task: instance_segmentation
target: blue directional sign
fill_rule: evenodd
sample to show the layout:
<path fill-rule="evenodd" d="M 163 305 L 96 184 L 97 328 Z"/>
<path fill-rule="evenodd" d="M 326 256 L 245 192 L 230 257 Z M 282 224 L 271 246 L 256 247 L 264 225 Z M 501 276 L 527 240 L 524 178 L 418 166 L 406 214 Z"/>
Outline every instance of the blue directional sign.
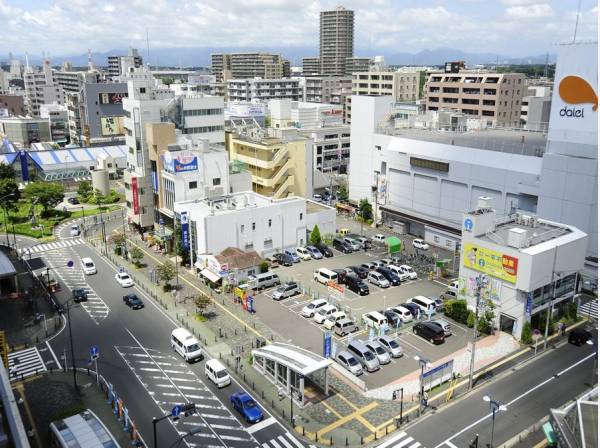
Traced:
<path fill-rule="evenodd" d="M 92 346 L 90 349 L 90 351 L 91 359 L 94 360 L 99 358 L 100 354 L 99 350 L 97 346 Z"/>
<path fill-rule="evenodd" d="M 471 218 L 466 218 L 464 221 L 464 230 L 471 232 L 473 228 L 473 222 Z"/>
<path fill-rule="evenodd" d="M 73 268 L 74 264 L 73 260 L 69 260 L 67 263 L 67 267 L 71 268 L 72 266 Z"/>
<path fill-rule="evenodd" d="M 171 414 L 174 418 L 175 417 L 179 416 L 182 410 L 182 409 L 181 405 L 175 405 L 172 409 Z"/>
<path fill-rule="evenodd" d="M 325 334 L 324 332 L 324 337 L 323 356 L 328 359 L 331 355 L 332 336 L 331 332 L 327 332 Z"/>

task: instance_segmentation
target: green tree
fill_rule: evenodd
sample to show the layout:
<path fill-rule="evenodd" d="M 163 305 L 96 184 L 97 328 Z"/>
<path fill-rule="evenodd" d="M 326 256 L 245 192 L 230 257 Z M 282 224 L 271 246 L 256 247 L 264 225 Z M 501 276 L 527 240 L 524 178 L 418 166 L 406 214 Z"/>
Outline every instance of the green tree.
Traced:
<path fill-rule="evenodd" d="M 264 260 L 259 264 L 260 273 L 264 273 L 268 271 L 269 269 L 269 265 L 268 261 Z"/>
<path fill-rule="evenodd" d="M 88 198 L 92 195 L 93 191 L 93 189 L 92 184 L 88 181 L 84 181 L 79 184 L 77 192 L 77 196 L 78 196 L 81 202 L 87 202 Z"/>
<path fill-rule="evenodd" d="M 348 192 L 347 188 L 343 185 L 339 187 L 337 191 L 337 197 L 338 201 L 343 202 L 347 202 L 348 200 Z"/>
<path fill-rule="evenodd" d="M 523 324 L 523 325 L 521 337 L 521 343 L 527 345 L 531 344 L 533 341 L 532 336 L 532 332 L 531 323 L 527 321 Z"/>
<path fill-rule="evenodd" d="M 142 260 L 144 256 L 143 252 L 140 248 L 136 246 L 132 246 L 129 250 L 129 255 L 132 261 L 136 267 L 139 267 Z"/>
<path fill-rule="evenodd" d="M 210 304 L 211 302 L 211 298 L 204 294 L 200 294 L 194 298 L 194 302 L 197 309 L 197 313 L 203 316 L 206 309 Z"/>
<path fill-rule="evenodd" d="M 47 216 L 50 209 L 62 202 L 64 198 L 64 192 L 65 190 L 63 186 L 57 183 L 49 182 L 31 182 L 26 186 L 24 191 L 27 198 L 33 204 L 41 205 L 43 209 L 42 215 Z"/>
<path fill-rule="evenodd" d="M 360 200 L 359 205 L 357 212 L 357 218 L 361 223 L 361 236 L 363 233 L 363 227 L 364 223 L 370 224 L 373 219 L 373 211 L 372 206 L 368 200 L 365 198 Z"/>
<path fill-rule="evenodd" d="M 320 244 L 321 240 L 321 236 L 320 231 L 318 227 L 318 225 L 315 225 L 310 235 L 310 241 L 312 245 Z"/>
<path fill-rule="evenodd" d="M 1 196 L 0 204 L 8 209 L 15 209 L 17 203 L 20 198 L 21 194 L 17 183 L 14 179 L 10 178 L 0 178 L 0 198 Z"/>
<path fill-rule="evenodd" d="M 473 328 L 475 323 L 475 314 L 473 311 L 469 311 L 468 314 L 466 324 L 469 328 Z"/>
<path fill-rule="evenodd" d="M 0 179 L 15 179 L 16 175 L 15 171 L 12 165 L 4 164 L 0 164 Z"/>
<path fill-rule="evenodd" d="M 157 275 L 160 280 L 165 282 L 165 289 L 167 290 L 171 289 L 170 282 L 175 278 L 176 274 L 176 270 L 175 265 L 170 261 L 168 260 L 156 267 L 156 271 Z"/>

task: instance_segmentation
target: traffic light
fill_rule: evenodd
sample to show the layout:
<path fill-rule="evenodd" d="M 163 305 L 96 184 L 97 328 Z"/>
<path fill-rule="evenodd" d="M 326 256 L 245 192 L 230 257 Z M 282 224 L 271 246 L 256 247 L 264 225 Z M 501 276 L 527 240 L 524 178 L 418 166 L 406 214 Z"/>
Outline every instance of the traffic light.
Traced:
<path fill-rule="evenodd" d="M 469 445 L 469 448 L 478 448 L 478 434 L 476 434 L 474 439 L 473 440 Z"/>

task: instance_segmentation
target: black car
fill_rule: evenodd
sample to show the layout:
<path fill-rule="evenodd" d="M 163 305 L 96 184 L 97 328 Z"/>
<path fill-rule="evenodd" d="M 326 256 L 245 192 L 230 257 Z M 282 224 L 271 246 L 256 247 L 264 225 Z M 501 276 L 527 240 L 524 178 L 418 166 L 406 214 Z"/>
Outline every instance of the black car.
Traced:
<path fill-rule="evenodd" d="M 358 276 L 354 275 L 347 275 L 345 279 L 345 283 L 348 289 L 360 295 L 368 295 L 370 291 L 368 287 Z"/>
<path fill-rule="evenodd" d="M 384 311 L 380 311 L 380 313 L 384 315 L 387 319 L 388 323 L 391 328 L 397 328 L 401 325 L 401 321 L 399 316 L 395 313 L 393 311 L 385 310 Z"/>
<path fill-rule="evenodd" d="M 273 257 L 280 265 L 287 266 L 291 266 L 293 265 L 293 261 L 292 257 L 288 254 L 281 253 L 277 253 L 273 255 Z"/>
<path fill-rule="evenodd" d="M 79 199 L 78 201 L 77 197 L 71 197 L 66 200 L 71 204 L 74 205 L 80 204 Z"/>
<path fill-rule="evenodd" d="M 137 295 L 133 294 L 130 294 L 123 296 L 123 300 L 126 305 L 135 310 L 135 309 L 139 309 L 144 308 L 144 305 L 142 301 Z"/>
<path fill-rule="evenodd" d="M 369 270 L 361 266 L 349 266 L 350 269 L 353 270 L 356 275 L 361 279 L 366 279 L 368 275 L 369 271 Z"/>
<path fill-rule="evenodd" d="M 396 286 L 401 284 L 401 280 L 400 279 L 394 272 L 387 268 L 381 267 L 380 267 L 375 270 L 380 273 L 389 281 L 392 286 Z"/>
<path fill-rule="evenodd" d="M 577 346 L 585 345 L 587 341 L 592 340 L 592 334 L 588 331 L 582 328 L 575 328 L 569 332 L 568 342 Z"/>
<path fill-rule="evenodd" d="M 334 238 L 333 243 L 333 247 L 338 250 L 344 253 L 348 254 L 353 252 L 352 247 L 346 242 L 340 238 Z"/>
<path fill-rule="evenodd" d="M 82 288 L 75 288 L 72 290 L 73 300 L 75 303 L 79 303 L 85 301 L 88 299 L 86 290 Z"/>
<path fill-rule="evenodd" d="M 326 245 L 322 243 L 319 243 L 314 246 L 323 254 L 324 257 L 328 258 L 333 256 L 333 251 Z"/>
<path fill-rule="evenodd" d="M 433 324 L 432 322 L 419 322 L 413 326 L 413 333 L 427 340 L 433 344 L 442 344 L 445 340 L 445 335 L 444 331 L 441 326 Z"/>
<path fill-rule="evenodd" d="M 402 303 L 401 305 L 409 310 L 413 316 L 413 317 L 417 317 L 419 314 L 420 309 L 419 308 L 416 304 L 410 303 Z"/>
<path fill-rule="evenodd" d="M 345 284 L 346 278 L 348 274 L 346 270 L 344 269 L 333 269 L 331 270 L 337 274 L 337 283 L 342 285 Z"/>

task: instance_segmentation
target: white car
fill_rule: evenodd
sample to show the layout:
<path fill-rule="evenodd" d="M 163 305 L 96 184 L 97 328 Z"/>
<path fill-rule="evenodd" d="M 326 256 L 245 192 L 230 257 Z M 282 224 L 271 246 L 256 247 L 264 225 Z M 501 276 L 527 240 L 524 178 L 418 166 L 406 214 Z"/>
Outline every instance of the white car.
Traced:
<path fill-rule="evenodd" d="M 123 287 L 131 287 L 135 284 L 134 283 L 131 277 L 125 272 L 118 272 L 115 276 L 116 281 Z"/>
<path fill-rule="evenodd" d="M 306 248 L 302 247 L 298 247 L 296 250 L 296 252 L 299 258 L 306 261 L 312 259 L 312 257 L 310 253 Z"/>
<path fill-rule="evenodd" d="M 429 244 L 424 241 L 425 240 L 419 239 L 414 239 L 412 243 L 414 248 L 422 250 L 428 250 L 429 248 Z"/>
<path fill-rule="evenodd" d="M 72 224 L 70 228 L 70 236 L 72 237 L 76 237 L 80 235 L 80 231 L 81 232 L 78 224 Z"/>
<path fill-rule="evenodd" d="M 386 239 L 385 235 L 381 234 L 377 234 L 372 237 L 373 242 L 381 244 L 384 244 Z"/>
<path fill-rule="evenodd" d="M 417 274 L 411 266 L 407 265 L 402 265 L 398 267 L 408 276 L 408 278 L 412 280 L 417 279 Z"/>
<path fill-rule="evenodd" d="M 337 311 L 329 316 L 323 323 L 323 326 L 328 330 L 333 330 L 335 323 L 339 320 L 346 319 L 347 317 L 346 313 L 342 311 Z"/>
<path fill-rule="evenodd" d="M 320 308 L 313 318 L 314 321 L 319 324 L 322 324 L 325 320 L 336 312 L 337 312 L 337 308 L 333 305 L 327 305 Z"/>
<path fill-rule="evenodd" d="M 389 308 L 387 309 L 390 311 L 394 313 L 400 318 L 403 323 L 410 322 L 414 319 L 413 318 L 411 311 L 407 308 L 401 305 L 397 305 L 397 306 Z"/>
<path fill-rule="evenodd" d="M 304 317 L 311 318 L 319 311 L 319 309 L 326 305 L 329 305 L 327 301 L 323 299 L 319 299 L 312 301 L 309 303 L 302 309 L 300 314 Z"/>

